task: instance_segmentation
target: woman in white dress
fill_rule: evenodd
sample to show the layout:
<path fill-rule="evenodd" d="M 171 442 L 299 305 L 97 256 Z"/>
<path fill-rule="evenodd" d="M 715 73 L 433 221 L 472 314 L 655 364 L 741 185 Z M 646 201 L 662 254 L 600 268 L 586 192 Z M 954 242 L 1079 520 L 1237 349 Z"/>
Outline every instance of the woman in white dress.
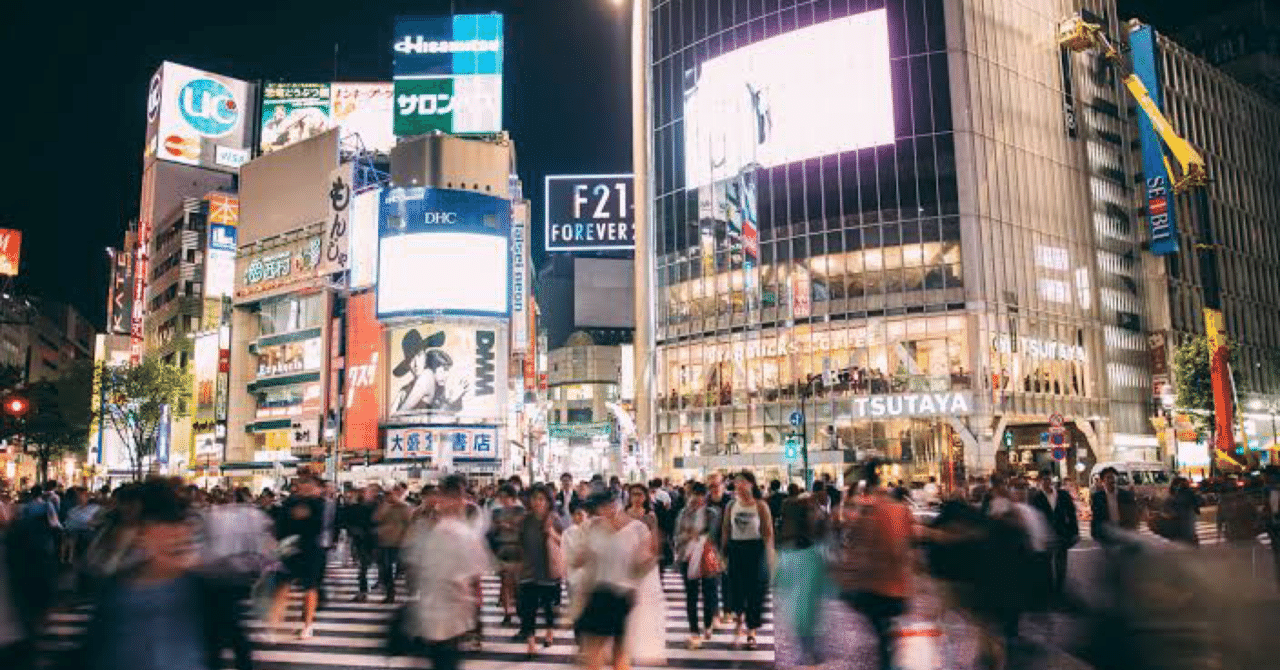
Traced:
<path fill-rule="evenodd" d="M 656 563 L 644 576 L 640 582 L 634 609 L 629 619 L 625 638 L 631 660 L 644 665 L 660 666 L 665 664 L 665 601 L 659 567 Z M 627 515 L 645 524 L 649 532 L 650 550 L 656 556 L 660 556 L 660 533 L 648 490 L 643 484 L 632 484 L 628 489 Z"/>
<path fill-rule="evenodd" d="M 576 629 L 582 637 L 582 664 L 588 670 L 602 670 L 607 655 L 612 654 L 613 670 L 628 670 L 631 664 L 626 635 L 631 633 L 628 623 L 635 605 L 642 580 L 657 563 L 647 527 L 623 512 L 610 490 L 606 490 L 590 495 L 587 507 L 594 517 L 585 525 L 583 541 L 571 558 L 570 567 L 583 569 L 583 587 L 585 598 L 581 612 L 576 620 Z"/>

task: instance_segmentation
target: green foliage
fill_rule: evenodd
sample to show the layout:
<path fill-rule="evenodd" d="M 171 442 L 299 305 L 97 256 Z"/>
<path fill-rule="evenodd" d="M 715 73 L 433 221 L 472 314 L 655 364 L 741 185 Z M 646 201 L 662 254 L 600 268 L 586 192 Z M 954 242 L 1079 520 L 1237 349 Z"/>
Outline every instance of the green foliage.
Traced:
<path fill-rule="evenodd" d="M 115 366 L 103 366 L 100 371 L 105 389 L 107 409 L 103 424 L 117 431 L 127 448 L 136 479 L 141 479 L 143 461 L 155 454 L 156 444 L 167 406 L 171 418 L 185 417 L 189 412 L 189 404 L 185 401 L 189 395 L 192 382 L 191 375 L 179 366 L 167 363 L 157 356 L 149 355 L 138 363 Z"/>
<path fill-rule="evenodd" d="M 0 428 L 0 438 L 22 437 L 27 451 L 35 456 L 38 462 L 38 476 L 44 477 L 49 464 L 67 454 L 84 453 L 94 415 L 91 400 L 93 381 L 93 367 L 90 361 L 79 361 L 67 366 L 59 377 L 27 384 L 21 384 L 22 371 L 12 366 L 0 366 L 0 390 L 24 397 L 29 402 L 29 409 L 23 417 L 5 416 Z"/>
<path fill-rule="evenodd" d="M 1207 337 L 1199 336 L 1187 340 L 1175 349 L 1173 360 L 1173 373 L 1176 396 L 1175 406 L 1181 409 L 1198 410 L 1207 414 L 1189 414 L 1197 433 L 1198 439 L 1204 439 L 1213 424 L 1214 402 L 1210 355 Z M 1228 359 L 1232 365 L 1233 376 L 1239 380 L 1235 365 L 1236 352 L 1228 343 Z"/>

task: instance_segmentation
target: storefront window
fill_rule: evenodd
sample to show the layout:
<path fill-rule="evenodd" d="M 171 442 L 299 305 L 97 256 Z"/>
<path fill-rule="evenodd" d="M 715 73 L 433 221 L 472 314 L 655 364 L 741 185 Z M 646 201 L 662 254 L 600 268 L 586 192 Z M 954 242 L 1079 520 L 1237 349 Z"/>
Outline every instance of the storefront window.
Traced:
<path fill-rule="evenodd" d="M 264 301 L 260 305 L 259 319 L 260 323 L 260 335 L 266 336 L 319 327 L 323 322 L 324 297 L 321 293 L 298 297 L 292 296 Z"/>

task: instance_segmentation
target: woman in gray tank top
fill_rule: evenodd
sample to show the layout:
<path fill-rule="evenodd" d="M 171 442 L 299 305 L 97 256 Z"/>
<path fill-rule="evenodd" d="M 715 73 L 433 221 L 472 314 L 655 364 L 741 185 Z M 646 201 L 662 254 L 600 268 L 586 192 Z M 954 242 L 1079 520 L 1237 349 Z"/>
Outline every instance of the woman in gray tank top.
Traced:
<path fill-rule="evenodd" d="M 753 473 L 745 470 L 735 478 L 735 495 L 726 507 L 721 538 L 728 563 L 729 601 L 727 609 L 737 614 L 737 618 L 733 645 L 737 646 L 745 624 L 747 635 L 746 641 L 748 649 L 754 649 L 756 645 L 755 635 L 762 623 L 763 603 L 768 576 L 766 565 L 767 550 L 773 543 L 773 523 L 767 506 L 756 494 L 757 489 Z"/>

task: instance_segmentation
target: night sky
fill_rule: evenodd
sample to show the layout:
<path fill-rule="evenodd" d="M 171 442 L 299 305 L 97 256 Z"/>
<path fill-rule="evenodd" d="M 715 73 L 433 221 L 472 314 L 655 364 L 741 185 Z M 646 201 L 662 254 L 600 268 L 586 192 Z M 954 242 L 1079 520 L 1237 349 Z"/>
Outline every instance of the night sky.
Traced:
<path fill-rule="evenodd" d="M 0 53 L 9 87 L 0 114 L 9 162 L 0 191 L 0 225 L 24 231 L 21 287 L 36 295 L 71 302 L 100 327 L 105 320 L 106 246 L 118 244 L 127 222 L 137 215 L 147 84 L 161 61 L 167 60 L 246 80 L 287 81 L 389 81 L 391 22 L 397 14 L 447 14 L 451 8 L 447 0 L 408 2 L 333 2 L 329 0 L 214 3 L 136 0 L 124 3 L 88 3 L 72 7 L 55 2 L 22 2 L 7 8 L 0 30 Z M 520 174 L 539 214 L 541 182 L 544 174 L 630 171 L 630 141 L 626 43 L 627 10 L 618 9 L 614 0 L 454 0 L 453 9 L 460 13 L 500 11 L 506 15 L 505 119 L 516 143 Z M 1135 14 L 1161 27 L 1177 25 L 1190 1 L 1129 0 L 1122 16 Z M 339 45 L 335 78 L 334 44 Z"/>

